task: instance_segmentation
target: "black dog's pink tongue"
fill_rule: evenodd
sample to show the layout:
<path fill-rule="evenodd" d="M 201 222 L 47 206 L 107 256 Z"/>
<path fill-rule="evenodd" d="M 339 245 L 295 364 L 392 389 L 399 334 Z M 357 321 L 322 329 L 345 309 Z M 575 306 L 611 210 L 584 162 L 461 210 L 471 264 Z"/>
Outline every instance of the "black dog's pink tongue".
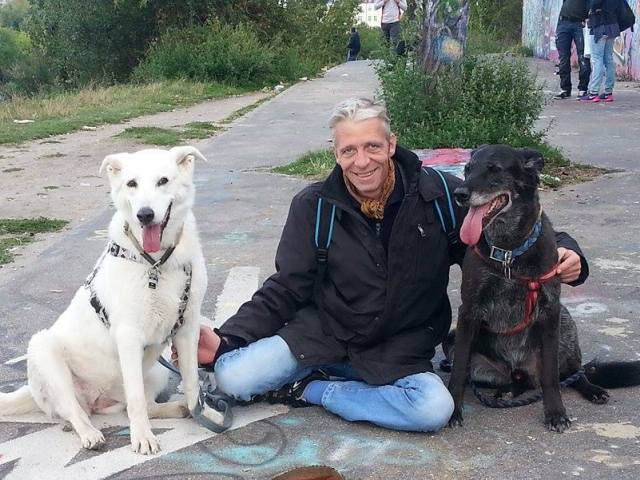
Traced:
<path fill-rule="evenodd" d="M 161 248 L 162 224 L 153 224 L 155 225 L 143 226 L 143 247 L 144 251 L 153 253 L 159 251 Z"/>
<path fill-rule="evenodd" d="M 470 207 L 461 227 L 460 234 L 461 241 L 470 246 L 474 246 L 479 242 L 482 231 L 482 220 L 485 214 L 489 209 L 491 205 L 491 201 L 478 207 Z"/>

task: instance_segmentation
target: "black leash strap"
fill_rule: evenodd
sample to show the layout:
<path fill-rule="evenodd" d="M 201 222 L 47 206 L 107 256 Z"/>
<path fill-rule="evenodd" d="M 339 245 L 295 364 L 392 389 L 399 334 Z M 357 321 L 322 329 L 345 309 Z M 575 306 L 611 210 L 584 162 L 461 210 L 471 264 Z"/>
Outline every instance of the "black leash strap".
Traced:
<path fill-rule="evenodd" d="M 228 429 L 233 423 L 233 414 L 231 408 L 233 404 L 233 399 L 218 389 L 213 389 L 209 378 L 207 378 L 199 391 L 197 404 L 190 412 L 193 418 L 202 426 L 216 433 L 221 433 Z M 165 367 L 179 376 L 181 376 L 179 370 L 162 356 L 160 356 L 158 362 Z M 218 421 L 220 416 L 222 416 L 222 422 Z"/>

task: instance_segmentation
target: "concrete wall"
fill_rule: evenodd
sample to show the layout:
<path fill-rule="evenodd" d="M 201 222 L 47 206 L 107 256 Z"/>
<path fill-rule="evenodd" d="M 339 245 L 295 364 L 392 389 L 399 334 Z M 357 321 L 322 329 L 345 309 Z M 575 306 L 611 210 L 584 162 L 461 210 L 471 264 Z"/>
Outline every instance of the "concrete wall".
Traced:
<path fill-rule="evenodd" d="M 524 45 L 531 47 L 534 51 L 535 56 L 555 60 L 559 57 L 555 45 L 555 31 L 562 0 L 524 0 L 522 38 Z M 616 41 L 614 51 L 614 57 L 618 67 L 618 74 L 623 78 L 640 81 L 640 0 L 626 0 L 636 15 L 635 33 L 627 29 Z"/>

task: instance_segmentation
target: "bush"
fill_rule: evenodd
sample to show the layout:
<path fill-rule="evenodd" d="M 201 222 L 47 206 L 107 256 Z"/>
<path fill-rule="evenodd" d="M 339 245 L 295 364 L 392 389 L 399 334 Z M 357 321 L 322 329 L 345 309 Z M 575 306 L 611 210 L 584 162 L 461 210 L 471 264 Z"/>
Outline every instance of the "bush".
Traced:
<path fill-rule="evenodd" d="M 360 59 L 377 59 L 382 57 L 386 51 L 387 48 L 383 40 L 382 32 L 381 28 L 375 27 L 370 27 L 365 24 L 360 24 L 357 28 L 360 36 L 361 44 L 361 50 L 359 56 Z"/>
<path fill-rule="evenodd" d="M 535 130 L 535 123 L 543 107 L 542 89 L 523 61 L 509 56 L 468 56 L 459 67 L 440 71 L 437 78 L 430 77 L 401 57 L 393 67 L 387 63 L 379 67 L 384 99 L 395 131 L 401 142 L 411 148 L 472 147 L 487 143 L 507 143 L 517 146 L 539 144 L 544 134 Z"/>
<path fill-rule="evenodd" d="M 28 36 L 22 33 L 6 28 L 0 27 L 0 83 L 8 81 L 10 69 L 15 65 L 21 61 L 27 56 L 30 45 Z"/>

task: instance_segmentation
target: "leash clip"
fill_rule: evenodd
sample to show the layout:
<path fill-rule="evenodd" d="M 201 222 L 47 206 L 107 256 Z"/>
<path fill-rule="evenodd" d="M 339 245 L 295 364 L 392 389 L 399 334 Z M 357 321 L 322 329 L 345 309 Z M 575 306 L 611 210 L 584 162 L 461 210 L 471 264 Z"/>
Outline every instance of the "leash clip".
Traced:
<path fill-rule="evenodd" d="M 148 288 L 156 290 L 157 284 L 159 280 L 159 276 L 160 272 L 157 266 L 157 264 L 154 264 L 148 271 Z"/>

